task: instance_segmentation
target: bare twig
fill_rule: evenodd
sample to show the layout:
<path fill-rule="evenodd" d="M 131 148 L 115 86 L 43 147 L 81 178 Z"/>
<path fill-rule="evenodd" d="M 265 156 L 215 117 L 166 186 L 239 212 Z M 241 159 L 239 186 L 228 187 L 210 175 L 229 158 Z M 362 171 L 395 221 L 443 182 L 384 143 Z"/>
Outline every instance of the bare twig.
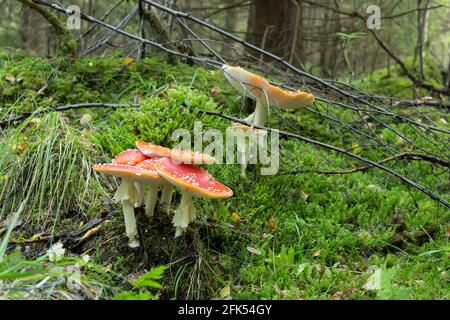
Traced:
<path fill-rule="evenodd" d="M 450 162 L 440 159 L 426 155 L 417 153 L 404 152 L 384 159 L 376 163 L 382 164 L 396 160 L 422 160 L 441 165 L 450 168 Z M 282 174 L 291 174 L 310 173 L 329 174 L 327 175 L 336 174 L 347 174 L 359 172 L 367 171 L 374 166 L 370 165 L 366 165 L 368 166 L 364 166 L 347 169 L 337 170 L 299 170 L 289 171 Z"/>

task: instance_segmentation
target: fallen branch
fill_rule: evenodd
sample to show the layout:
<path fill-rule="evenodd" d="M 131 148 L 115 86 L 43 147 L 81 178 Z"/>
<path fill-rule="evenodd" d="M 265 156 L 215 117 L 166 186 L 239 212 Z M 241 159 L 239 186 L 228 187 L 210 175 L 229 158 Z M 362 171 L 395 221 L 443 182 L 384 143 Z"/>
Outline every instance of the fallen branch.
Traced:
<path fill-rule="evenodd" d="M 423 154 L 415 153 L 406 152 L 383 159 L 377 163 L 382 164 L 392 161 L 397 160 L 403 160 L 407 159 L 412 160 L 422 160 L 441 165 L 450 168 L 450 162 L 427 155 Z M 347 174 L 367 171 L 374 166 L 369 164 L 368 166 L 363 166 L 354 168 L 339 170 L 299 170 L 289 171 L 282 174 L 287 175 L 306 173 L 315 173 L 331 175 L 332 174 Z"/>

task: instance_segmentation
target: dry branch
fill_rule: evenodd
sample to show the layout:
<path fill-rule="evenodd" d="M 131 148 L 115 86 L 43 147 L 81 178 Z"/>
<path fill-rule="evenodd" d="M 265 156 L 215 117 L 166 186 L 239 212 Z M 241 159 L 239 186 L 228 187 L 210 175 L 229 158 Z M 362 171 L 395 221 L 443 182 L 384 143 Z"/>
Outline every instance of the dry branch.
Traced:
<path fill-rule="evenodd" d="M 378 162 L 378 164 L 382 164 L 393 161 L 398 160 L 422 160 L 441 165 L 450 168 L 450 162 L 430 156 L 424 154 L 405 152 L 384 159 Z M 283 174 L 316 173 L 323 174 L 348 174 L 352 173 L 368 171 L 373 165 L 368 165 L 354 168 L 339 170 L 298 170 L 290 171 Z"/>

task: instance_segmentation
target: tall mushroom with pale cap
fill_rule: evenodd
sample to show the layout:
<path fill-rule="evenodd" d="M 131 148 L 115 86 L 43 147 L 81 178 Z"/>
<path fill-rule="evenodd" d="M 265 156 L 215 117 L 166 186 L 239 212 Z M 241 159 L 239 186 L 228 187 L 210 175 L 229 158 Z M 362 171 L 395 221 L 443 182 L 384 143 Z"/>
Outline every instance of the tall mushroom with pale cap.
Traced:
<path fill-rule="evenodd" d="M 213 178 L 207 170 L 188 164 L 176 164 L 171 158 L 165 157 L 156 162 L 156 167 L 160 175 L 169 182 L 181 190 L 182 196 L 180 204 L 176 211 L 172 221 L 176 229 L 175 237 L 181 235 L 191 222 L 195 220 L 196 216 L 195 210 L 192 197 L 219 199 L 232 197 L 233 191 Z"/>
<path fill-rule="evenodd" d="M 312 104 L 315 99 L 313 95 L 309 93 L 298 91 L 292 92 L 286 91 L 278 87 L 272 85 L 264 78 L 254 74 L 240 67 L 235 67 L 223 64 L 222 69 L 226 78 L 232 86 L 242 94 L 247 94 L 254 100 L 256 100 L 256 107 L 255 112 L 245 119 L 243 120 L 254 125 L 264 126 L 267 120 L 267 115 L 269 106 L 276 107 L 282 109 L 297 109 Z"/>
<path fill-rule="evenodd" d="M 113 198 L 117 201 L 122 202 L 126 233 L 129 240 L 129 246 L 136 249 L 139 245 L 136 220 L 134 212 L 134 203 L 141 202 L 141 195 L 138 191 L 135 184 L 136 178 L 143 173 L 143 169 L 137 168 L 135 165 L 149 158 L 136 149 L 129 149 L 119 154 L 110 164 L 97 164 L 93 166 L 94 171 L 122 178 L 121 179 L 121 183 L 116 192 Z"/>
<path fill-rule="evenodd" d="M 218 162 L 214 157 L 204 154 L 197 153 L 190 150 L 172 149 L 153 144 L 148 142 L 140 141 L 136 141 L 135 144 L 138 149 L 144 154 L 149 157 L 155 157 L 159 158 L 164 157 L 168 157 L 176 161 L 176 162 L 185 163 L 212 164 Z M 170 183 L 165 183 L 162 187 L 161 201 L 162 205 L 163 211 L 169 214 L 172 197 L 173 185 Z"/>

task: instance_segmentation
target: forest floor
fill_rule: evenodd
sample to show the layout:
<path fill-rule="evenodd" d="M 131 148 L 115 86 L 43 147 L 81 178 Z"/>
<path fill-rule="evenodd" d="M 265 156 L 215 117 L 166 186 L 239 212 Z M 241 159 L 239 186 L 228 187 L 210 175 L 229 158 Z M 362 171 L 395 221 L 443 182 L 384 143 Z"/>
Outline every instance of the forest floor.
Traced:
<path fill-rule="evenodd" d="M 112 200 L 118 181 L 93 173 L 92 164 L 108 162 L 121 151 L 133 147 L 136 139 L 172 147 L 171 132 L 178 128 L 192 129 L 196 120 L 202 121 L 204 129 L 215 128 L 224 131 L 231 124 L 227 120 L 199 113 L 200 109 L 247 115 L 251 109 L 233 88 L 227 84 L 220 72 L 182 65 L 169 65 L 157 58 L 147 58 L 139 62 L 113 57 L 62 58 L 50 60 L 19 55 L 0 55 L 0 122 L 23 112 L 34 112 L 52 107 L 85 102 L 140 103 L 140 108 L 94 108 L 40 113 L 3 127 L 0 132 L 0 235 L 4 239 L 0 246 L 0 298 L 97 299 L 153 298 L 158 299 L 212 298 L 255 299 L 449 299 L 448 280 L 449 235 L 448 210 L 417 190 L 409 188 L 393 177 L 375 170 L 341 175 L 308 174 L 260 176 L 260 165 L 249 166 L 246 178 L 240 177 L 240 165 L 207 165 L 211 174 L 234 191 L 233 198 L 222 200 L 196 199 L 197 219 L 182 237 L 175 238 L 170 218 L 158 209 L 152 222 L 147 222 L 142 209 L 138 209 L 139 234 L 142 244 L 137 250 L 128 249 L 120 206 Z M 297 169 L 332 169 L 349 167 L 349 160 L 343 156 L 297 140 L 280 140 L 280 173 Z M 312 113 L 297 111 L 270 114 L 270 127 L 285 128 L 286 124 L 308 137 L 358 152 L 358 146 L 351 137 L 338 134 L 324 121 Z M 391 166 L 410 170 L 415 180 L 433 186 L 439 183 L 435 167 L 418 160 Z M 450 114 L 428 112 L 429 116 L 448 129 Z M 404 143 L 380 128 L 380 137 L 392 143 Z M 176 190 L 173 208 L 179 203 L 180 195 Z M 350 111 L 342 110 L 342 117 L 351 117 Z M 449 190 L 444 191 L 444 199 L 450 200 Z M 417 134 L 417 144 L 426 143 Z M 317 104 L 318 109 L 327 108 L 327 104 Z"/>

